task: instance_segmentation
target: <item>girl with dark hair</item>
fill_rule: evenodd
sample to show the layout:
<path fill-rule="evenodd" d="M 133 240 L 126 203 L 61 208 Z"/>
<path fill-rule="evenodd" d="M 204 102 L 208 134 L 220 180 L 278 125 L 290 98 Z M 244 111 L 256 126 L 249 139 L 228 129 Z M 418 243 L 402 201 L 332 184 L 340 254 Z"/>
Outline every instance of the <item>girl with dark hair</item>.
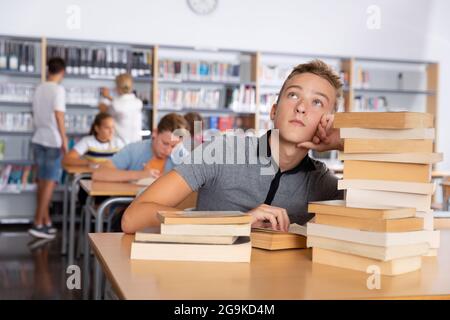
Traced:
<path fill-rule="evenodd" d="M 115 136 L 115 123 L 113 117 L 107 113 L 99 113 L 95 118 L 90 131 L 89 136 L 83 137 L 74 147 L 70 152 L 66 154 L 63 160 L 63 164 L 66 166 L 95 165 L 110 158 L 125 145 L 122 140 Z"/>

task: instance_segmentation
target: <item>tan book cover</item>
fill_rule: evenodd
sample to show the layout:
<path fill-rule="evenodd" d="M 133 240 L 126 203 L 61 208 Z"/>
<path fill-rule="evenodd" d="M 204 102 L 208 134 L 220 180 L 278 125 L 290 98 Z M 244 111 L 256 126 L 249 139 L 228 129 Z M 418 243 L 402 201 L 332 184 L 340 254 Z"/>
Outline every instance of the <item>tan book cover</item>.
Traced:
<path fill-rule="evenodd" d="M 374 266 L 378 267 L 380 272 L 382 275 L 393 276 L 407 273 L 419 270 L 422 264 L 422 256 L 401 258 L 387 261 L 383 261 L 339 252 L 320 248 L 313 248 L 313 252 L 312 257 L 313 263 L 317 263 L 348 269 L 366 272 L 370 266 Z"/>
<path fill-rule="evenodd" d="M 157 215 L 161 223 L 168 224 L 237 224 L 246 224 L 251 222 L 252 218 L 250 214 L 238 211 L 159 211 Z"/>
<path fill-rule="evenodd" d="M 384 162 L 406 163 L 429 164 L 433 164 L 443 161 L 443 153 L 420 153 L 416 152 L 410 153 L 378 153 L 374 154 L 366 153 L 359 153 L 347 154 L 340 152 L 337 158 L 342 161 L 351 160 L 369 161 Z"/>
<path fill-rule="evenodd" d="M 334 128 L 358 128 L 381 129 L 403 129 L 426 128 L 434 128 L 434 119 L 433 115 L 429 113 L 407 112 L 339 112 L 335 114 L 334 123 Z"/>
<path fill-rule="evenodd" d="M 131 260 L 157 260 L 180 261 L 231 262 L 250 262 L 251 254 L 251 243 L 249 237 L 241 237 L 233 244 L 222 245 L 220 244 L 193 244 L 138 242 L 134 241 L 131 247 Z"/>
<path fill-rule="evenodd" d="M 319 214 L 315 214 L 315 222 L 319 224 L 330 225 L 357 230 L 379 232 L 401 232 L 418 231 L 424 229 L 424 223 L 422 218 L 415 217 L 395 219 L 365 218 L 360 218 Z"/>
<path fill-rule="evenodd" d="M 416 152 L 421 153 L 433 153 L 433 140 L 401 140 L 379 139 L 344 139 L 344 153 L 350 153 L 348 154 L 357 153 L 412 153 Z"/>
<path fill-rule="evenodd" d="M 181 243 L 204 244 L 233 244 L 238 237 L 236 236 L 202 236 L 170 235 L 160 233 L 160 227 L 156 227 L 152 228 L 148 228 L 142 231 L 136 232 L 135 237 L 135 241 L 140 242 L 148 242 L 171 243 Z"/>
<path fill-rule="evenodd" d="M 310 236 L 307 242 L 309 247 L 325 249 L 339 252 L 383 261 L 387 261 L 401 258 L 422 256 L 428 254 L 430 250 L 429 244 L 424 242 L 410 245 L 392 246 L 387 247 L 381 246 L 376 246 L 368 245 L 347 241 L 331 239 L 322 237 Z"/>
<path fill-rule="evenodd" d="M 324 214 L 341 216 L 365 218 L 392 219 L 414 217 L 417 211 L 413 208 L 402 208 L 394 206 L 388 206 L 376 205 L 360 207 L 351 206 L 347 206 L 346 201 L 342 200 L 327 200 L 329 201 L 310 202 L 308 206 L 308 212 L 319 214 Z"/>
<path fill-rule="evenodd" d="M 269 250 L 298 249 L 306 248 L 306 227 L 295 224 L 290 225 L 289 232 L 285 232 L 277 231 L 272 229 L 258 228 L 253 228 L 251 233 L 252 247 Z"/>
<path fill-rule="evenodd" d="M 376 180 L 381 180 L 398 181 L 409 182 L 430 183 L 431 179 L 431 165 L 423 164 L 408 164 L 385 162 L 363 161 L 346 160 L 344 163 L 344 168 L 343 175 L 344 179 Z"/>

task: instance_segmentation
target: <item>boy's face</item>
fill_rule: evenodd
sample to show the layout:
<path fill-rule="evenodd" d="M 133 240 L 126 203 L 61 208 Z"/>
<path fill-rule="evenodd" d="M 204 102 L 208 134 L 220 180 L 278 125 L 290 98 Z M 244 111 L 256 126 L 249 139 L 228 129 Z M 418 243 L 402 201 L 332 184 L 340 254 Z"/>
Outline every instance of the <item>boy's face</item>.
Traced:
<path fill-rule="evenodd" d="M 286 82 L 278 103 L 273 105 L 270 116 L 274 123 L 275 130 L 279 128 L 280 138 L 291 143 L 296 144 L 312 140 L 318 125 L 323 114 L 330 113 L 334 110 L 336 99 L 336 89 L 326 80 L 312 73 L 302 73 L 294 76 Z"/>
<path fill-rule="evenodd" d="M 170 131 L 164 131 L 160 133 L 154 131 L 152 145 L 154 155 L 158 158 L 166 158 L 170 156 L 174 148 L 182 141 L 181 138 L 175 135 Z"/>

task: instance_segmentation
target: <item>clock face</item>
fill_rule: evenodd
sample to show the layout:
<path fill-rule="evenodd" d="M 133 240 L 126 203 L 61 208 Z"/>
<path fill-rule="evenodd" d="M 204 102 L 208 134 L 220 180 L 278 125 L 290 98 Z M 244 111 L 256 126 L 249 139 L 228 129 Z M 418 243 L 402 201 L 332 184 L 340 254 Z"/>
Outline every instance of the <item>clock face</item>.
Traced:
<path fill-rule="evenodd" d="M 187 0 L 188 5 L 193 12 L 200 15 L 206 15 L 211 13 L 216 9 L 218 2 L 218 0 Z"/>

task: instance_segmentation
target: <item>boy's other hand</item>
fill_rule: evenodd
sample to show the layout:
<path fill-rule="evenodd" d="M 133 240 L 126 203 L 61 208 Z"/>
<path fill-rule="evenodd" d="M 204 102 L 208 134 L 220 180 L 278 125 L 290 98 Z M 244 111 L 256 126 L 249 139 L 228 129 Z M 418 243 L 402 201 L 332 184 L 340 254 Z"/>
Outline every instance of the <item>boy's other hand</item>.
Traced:
<path fill-rule="evenodd" d="M 62 140 L 62 144 L 61 148 L 63 155 L 67 154 L 69 150 L 68 147 L 68 141 L 67 137 L 64 137 Z"/>
<path fill-rule="evenodd" d="M 101 87 L 100 90 L 101 97 L 102 96 L 110 100 L 112 100 L 112 99 L 109 89 L 105 87 Z"/>
<path fill-rule="evenodd" d="M 321 152 L 332 150 L 343 150 L 343 141 L 340 137 L 340 133 L 339 129 L 333 128 L 334 116 L 335 115 L 324 113 L 318 125 L 317 130 L 312 140 L 313 141 L 304 142 L 297 145 L 297 147 L 302 148 L 310 149 Z"/>
<path fill-rule="evenodd" d="M 270 227 L 275 230 L 287 232 L 289 228 L 290 222 L 287 212 L 284 208 L 281 208 L 264 204 L 261 205 L 253 209 L 248 212 L 252 215 L 252 222 L 251 226 L 254 227 L 263 228 Z"/>

